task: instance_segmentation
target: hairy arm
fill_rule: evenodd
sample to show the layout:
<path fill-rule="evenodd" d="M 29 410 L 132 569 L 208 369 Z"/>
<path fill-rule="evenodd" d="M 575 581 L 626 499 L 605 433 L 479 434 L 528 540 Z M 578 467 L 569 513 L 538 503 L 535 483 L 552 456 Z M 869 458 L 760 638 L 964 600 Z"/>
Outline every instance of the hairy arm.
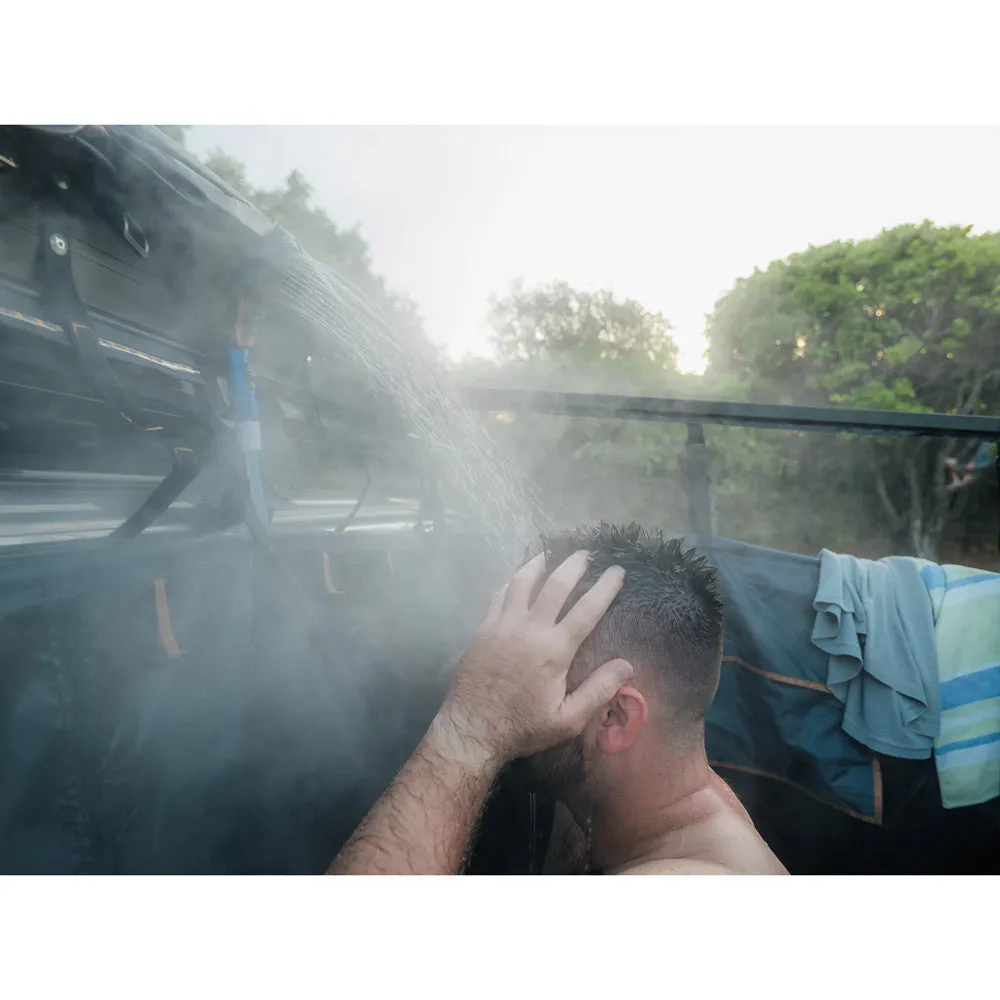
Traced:
<path fill-rule="evenodd" d="M 587 570 L 589 554 L 579 551 L 553 572 L 532 604 L 529 599 L 545 570 L 544 557 L 537 557 L 520 570 L 494 600 L 483 624 L 457 667 L 450 693 L 423 741 L 336 858 L 329 874 L 457 874 L 462 868 L 469 842 L 498 773 L 505 762 L 543 750 L 577 736 L 597 710 L 633 675 L 632 665 L 617 660 L 604 664 L 570 694 L 566 685 L 569 667 L 582 642 L 613 601 L 623 582 L 623 570 L 609 569 L 560 621 L 555 620 L 570 594 Z"/>
<path fill-rule="evenodd" d="M 493 756 L 470 741 L 460 738 L 446 717 L 438 715 L 423 741 L 338 855 L 327 874 L 335 875 L 360 874 L 458 874 L 463 867 L 468 847 L 500 766 Z"/>

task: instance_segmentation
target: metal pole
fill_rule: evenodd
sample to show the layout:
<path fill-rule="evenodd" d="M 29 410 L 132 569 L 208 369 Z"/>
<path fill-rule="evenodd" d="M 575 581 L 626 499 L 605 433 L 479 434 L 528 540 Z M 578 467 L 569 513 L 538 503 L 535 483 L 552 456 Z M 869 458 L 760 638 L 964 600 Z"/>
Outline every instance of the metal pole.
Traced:
<path fill-rule="evenodd" d="M 713 525 L 711 497 L 711 482 L 708 470 L 708 458 L 703 426 L 699 423 L 689 423 L 686 452 L 686 461 L 689 529 L 696 535 L 699 547 L 710 548 L 713 540 Z"/>
<path fill-rule="evenodd" d="M 897 411 L 852 410 L 840 408 L 741 403 L 698 400 L 675 400 L 656 397 L 636 397 L 604 394 L 564 393 L 509 388 L 465 386 L 462 391 L 468 404 L 479 410 L 547 413 L 554 415 L 602 417 L 621 419 L 685 422 L 782 429 L 932 437 L 948 437 L 967 440 L 1000 439 L 1000 417 Z"/>

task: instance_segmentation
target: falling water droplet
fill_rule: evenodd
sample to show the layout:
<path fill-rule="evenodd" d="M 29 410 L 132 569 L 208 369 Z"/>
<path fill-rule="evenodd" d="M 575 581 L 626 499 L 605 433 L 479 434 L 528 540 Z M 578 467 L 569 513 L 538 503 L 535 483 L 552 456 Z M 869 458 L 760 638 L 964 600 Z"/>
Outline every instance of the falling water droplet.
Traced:
<path fill-rule="evenodd" d="M 592 823 L 592 804 L 588 808 L 584 831 L 584 836 L 585 840 L 584 847 L 584 874 L 588 875 L 591 874 Z"/>

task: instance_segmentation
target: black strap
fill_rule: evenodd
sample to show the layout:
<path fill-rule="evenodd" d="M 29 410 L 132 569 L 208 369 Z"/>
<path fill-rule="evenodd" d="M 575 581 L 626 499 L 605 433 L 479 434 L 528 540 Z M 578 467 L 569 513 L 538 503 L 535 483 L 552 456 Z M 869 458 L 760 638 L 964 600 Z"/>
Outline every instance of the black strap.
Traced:
<path fill-rule="evenodd" d="M 173 469 L 161 482 L 139 509 L 110 534 L 109 538 L 118 539 L 134 538 L 165 513 L 172 504 L 195 478 L 200 470 L 200 463 L 196 454 L 193 450 L 177 446 L 173 450 Z"/>
<path fill-rule="evenodd" d="M 366 464 L 365 467 L 365 481 L 358 498 L 353 508 L 341 523 L 336 526 L 334 533 L 344 533 L 350 525 L 355 519 L 368 494 L 372 481 L 372 475 L 370 467 Z"/>
<path fill-rule="evenodd" d="M 138 510 L 111 534 L 112 539 L 134 538 L 161 516 L 196 477 L 201 469 L 200 456 L 193 448 L 170 442 L 167 428 L 146 418 L 133 403 L 110 363 L 93 328 L 89 324 L 87 310 L 77 291 L 72 273 L 72 219 L 64 207 L 56 205 L 42 214 L 36 276 L 42 290 L 41 299 L 46 313 L 63 327 L 84 371 L 108 405 L 133 427 L 153 435 L 171 448 L 172 469 Z M 207 432 L 213 432 L 220 421 L 207 400 L 202 400 Z"/>

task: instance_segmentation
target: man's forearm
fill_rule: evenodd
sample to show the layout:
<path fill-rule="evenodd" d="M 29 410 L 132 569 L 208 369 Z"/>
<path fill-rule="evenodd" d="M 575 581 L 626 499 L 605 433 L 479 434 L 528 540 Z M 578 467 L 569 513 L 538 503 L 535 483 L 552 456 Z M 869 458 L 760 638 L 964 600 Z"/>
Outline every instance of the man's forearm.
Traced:
<path fill-rule="evenodd" d="M 459 874 L 472 836 L 499 769 L 499 764 L 490 754 L 462 743 L 439 715 L 422 742 L 342 850 L 329 870 L 329 874 Z"/>

